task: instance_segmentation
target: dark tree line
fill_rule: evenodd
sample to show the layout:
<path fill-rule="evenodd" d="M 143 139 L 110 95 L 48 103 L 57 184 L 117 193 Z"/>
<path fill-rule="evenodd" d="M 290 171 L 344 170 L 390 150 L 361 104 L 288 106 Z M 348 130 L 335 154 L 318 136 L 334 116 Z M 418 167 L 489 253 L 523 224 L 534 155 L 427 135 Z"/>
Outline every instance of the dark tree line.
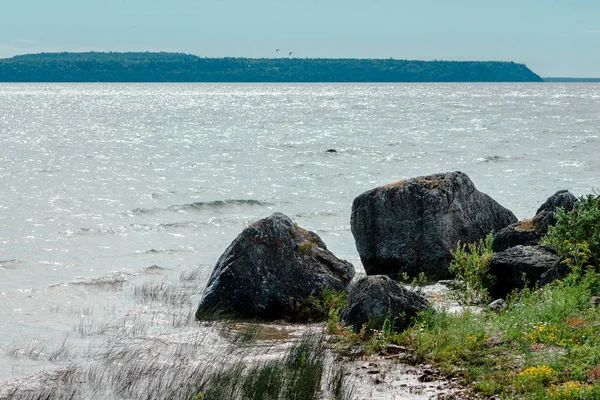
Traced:
<path fill-rule="evenodd" d="M 19 56 L 0 60 L 0 81 L 7 82 L 542 82 L 541 78 L 524 65 L 511 62 L 416 61 L 387 59 L 311 59 L 289 58 L 260 59 L 238 58 L 205 58 L 179 53 L 90 53 L 45 53 Z"/>

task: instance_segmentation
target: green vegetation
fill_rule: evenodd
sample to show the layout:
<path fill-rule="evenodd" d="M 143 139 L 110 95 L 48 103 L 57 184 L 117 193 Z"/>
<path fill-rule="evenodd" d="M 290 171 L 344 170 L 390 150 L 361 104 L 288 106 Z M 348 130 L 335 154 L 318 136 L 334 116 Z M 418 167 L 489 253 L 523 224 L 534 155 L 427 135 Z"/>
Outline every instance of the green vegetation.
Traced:
<path fill-rule="evenodd" d="M 427 285 L 428 281 L 427 277 L 424 272 L 420 272 L 417 276 L 411 279 L 409 275 L 405 272 L 402 272 L 400 279 L 403 283 L 410 284 L 413 288 L 420 287 Z"/>
<path fill-rule="evenodd" d="M 549 227 L 548 234 L 541 240 L 541 244 L 553 248 L 562 257 L 566 259 L 565 263 L 578 272 L 589 266 L 600 266 L 600 196 L 590 194 L 580 197 L 576 207 L 568 213 L 562 209 L 558 209 L 556 215 L 557 225 Z"/>
<path fill-rule="evenodd" d="M 259 400 L 313 400 L 321 390 L 325 367 L 326 346 L 324 337 L 306 335 L 292 345 L 285 356 L 271 361 L 249 363 L 241 360 L 211 375 L 204 376 L 198 387 L 198 392 L 193 400 L 225 400 L 236 399 Z M 332 389 L 333 399 L 347 399 L 351 392 L 345 391 L 344 378 L 343 370 L 334 370 L 329 376 L 328 386 Z"/>
<path fill-rule="evenodd" d="M 86 53 L 44 53 L 18 56 L 0 60 L 0 82 L 542 82 L 541 78 L 522 64 L 506 62 L 419 61 L 386 59 L 310 59 L 288 58 L 259 59 L 237 58 L 205 58 L 179 53 L 107 53 L 90 52 Z"/>
<path fill-rule="evenodd" d="M 544 287 L 513 292 L 506 301 L 506 307 L 498 312 L 484 309 L 480 312 L 474 312 L 469 309 L 457 314 L 430 309 L 421 313 L 410 328 L 399 334 L 393 330 L 388 319 L 379 330 L 368 332 L 365 328 L 356 334 L 338 323 L 337 331 L 340 347 L 363 345 L 367 354 L 380 351 L 389 343 L 408 347 L 412 353 L 411 361 L 417 364 L 430 363 L 449 376 L 459 377 L 475 392 L 483 396 L 493 396 L 504 399 L 600 399 L 600 308 L 590 303 L 591 298 L 600 292 L 600 275 L 596 270 L 600 256 L 600 198 L 591 194 L 581 198 L 572 212 L 557 211 L 557 225 L 550 228 L 542 243 L 555 249 L 565 260 L 571 272 L 564 280 L 556 281 Z M 479 243 L 458 246 L 453 255 L 452 270 L 462 282 L 458 297 L 467 301 L 485 299 L 490 282 L 487 273 L 491 253 L 491 234 Z"/>
<path fill-rule="evenodd" d="M 452 252 L 453 260 L 448 270 L 455 275 L 462 287 L 456 294 L 457 299 L 464 304 L 477 304 L 488 300 L 488 290 L 493 284 L 493 277 L 488 274 L 489 267 L 493 253 L 492 248 L 493 234 L 489 233 L 484 240 L 471 244 L 464 244 L 458 243 L 456 251 Z"/>
<path fill-rule="evenodd" d="M 322 321 L 327 320 L 331 323 L 339 322 L 341 310 L 347 305 L 347 292 L 337 292 L 331 289 L 325 289 L 316 296 L 312 295 L 301 302 L 297 302 L 295 306 L 295 313 L 292 319 L 293 321 L 310 322 Z"/>
<path fill-rule="evenodd" d="M 300 253 L 307 256 L 311 254 L 313 249 L 314 245 L 310 240 L 306 240 L 298 246 Z"/>
<path fill-rule="evenodd" d="M 498 395 L 502 398 L 525 399 L 598 399 L 600 394 L 600 310 L 589 305 L 590 298 L 600 287 L 600 276 L 590 271 L 573 284 L 559 281 L 538 290 L 525 289 L 521 292 L 513 294 L 506 309 L 500 313 L 485 311 L 477 313 L 467 310 L 457 315 L 446 312 L 430 309 L 420 314 L 412 327 L 401 333 L 396 333 L 386 320 L 381 329 L 368 333 L 364 328 L 358 335 L 340 325 L 338 332 L 338 350 L 344 352 L 353 346 L 362 345 L 367 355 L 381 351 L 389 344 L 405 346 L 412 351 L 411 362 L 416 364 L 431 363 L 445 374 L 462 378 L 463 382 L 475 392 L 488 396 Z"/>
<path fill-rule="evenodd" d="M 600 277 L 595 268 L 600 260 L 600 201 L 596 195 L 582 196 L 574 210 L 569 212 L 559 209 L 556 215 L 557 223 L 542 240 L 543 244 L 556 250 L 565 260 L 571 271 L 568 277 L 539 289 L 525 289 L 510 296 L 506 309 L 499 313 L 484 311 L 478 314 L 467 311 L 458 315 L 429 311 L 421 314 L 417 323 L 394 341 L 412 347 L 419 362 L 433 362 L 447 373 L 460 376 L 477 391 L 485 395 L 500 394 L 502 398 L 563 399 L 594 399 L 600 397 L 600 309 L 590 305 L 590 299 L 600 291 Z M 483 298 L 490 283 L 486 272 L 491 256 L 491 235 L 484 242 L 457 247 L 451 269 L 463 282 L 462 295 L 468 299 L 475 297 Z"/>
<path fill-rule="evenodd" d="M 237 398 L 244 399 L 278 399 L 282 395 L 287 399 L 313 399 L 320 387 L 320 383 L 323 366 L 323 347 L 320 340 L 314 341 L 304 341 L 295 345 L 284 359 L 262 363 L 249 367 L 247 372 L 243 362 L 207 378 L 199 387 L 199 393 L 195 398 L 215 400 L 221 399 L 226 400 Z"/>
<path fill-rule="evenodd" d="M 500 393 L 503 398 L 580 398 L 576 397 L 561 397 L 566 389 L 561 385 L 577 385 L 591 393 L 589 398 L 595 398 L 600 392 L 600 385 L 596 384 L 595 372 L 600 366 L 600 328 L 597 323 L 600 317 L 600 310 L 589 306 L 590 297 L 600 288 L 600 276 L 590 271 L 576 283 L 556 282 L 542 289 L 533 290 L 527 289 L 513 295 L 505 311 L 498 313 L 484 311 L 478 314 L 468 311 L 458 315 L 429 311 L 422 314 L 414 326 L 395 339 L 397 343 L 409 346 L 415 353 L 417 362 L 432 362 L 446 373 L 459 376 L 476 391 L 489 396 Z"/>

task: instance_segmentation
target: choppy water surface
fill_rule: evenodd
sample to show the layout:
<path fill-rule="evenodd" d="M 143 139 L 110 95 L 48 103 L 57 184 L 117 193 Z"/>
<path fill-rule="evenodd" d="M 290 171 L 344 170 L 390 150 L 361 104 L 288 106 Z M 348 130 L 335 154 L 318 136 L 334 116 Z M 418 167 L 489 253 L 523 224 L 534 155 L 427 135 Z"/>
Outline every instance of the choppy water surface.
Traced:
<path fill-rule="evenodd" d="M 15 379 L 41 370 L 83 362 L 106 346 L 106 339 L 143 328 L 143 334 L 153 338 L 200 329 L 187 319 L 217 258 L 244 226 L 277 210 L 289 214 L 302 226 L 317 232 L 337 256 L 359 263 L 348 223 L 352 198 L 375 186 L 418 175 L 455 170 L 466 172 L 478 187 L 522 218 L 533 215 L 540 204 L 558 189 L 568 189 L 579 196 L 600 186 L 600 84 L 397 84 L 383 85 L 275 84 L 0 84 L 0 339 L 0 380 Z"/>

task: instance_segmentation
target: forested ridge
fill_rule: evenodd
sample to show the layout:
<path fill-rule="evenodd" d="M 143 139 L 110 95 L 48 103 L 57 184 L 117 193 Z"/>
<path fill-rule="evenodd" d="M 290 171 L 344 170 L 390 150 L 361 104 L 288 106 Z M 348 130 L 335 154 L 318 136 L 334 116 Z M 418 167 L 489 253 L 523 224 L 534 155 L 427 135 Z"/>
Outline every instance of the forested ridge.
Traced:
<path fill-rule="evenodd" d="M 84 53 L 43 53 L 17 56 L 0 60 L 0 82 L 542 82 L 541 78 L 524 65 L 512 62 L 474 61 L 421 61 L 386 59 L 336 59 L 314 58 L 204 58 L 182 53 L 116 53 L 88 52 Z"/>

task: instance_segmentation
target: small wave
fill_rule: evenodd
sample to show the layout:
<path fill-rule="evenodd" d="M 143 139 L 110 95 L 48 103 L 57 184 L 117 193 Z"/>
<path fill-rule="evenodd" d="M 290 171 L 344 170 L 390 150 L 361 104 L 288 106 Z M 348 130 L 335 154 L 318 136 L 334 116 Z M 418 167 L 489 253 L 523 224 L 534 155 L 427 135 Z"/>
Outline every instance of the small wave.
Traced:
<path fill-rule="evenodd" d="M 69 230 L 62 233 L 67 236 L 78 235 L 98 235 L 109 234 L 113 235 L 126 234 L 130 232 L 150 232 L 186 228 L 195 228 L 200 224 L 194 221 L 193 221 L 177 221 L 177 222 L 150 224 L 140 224 L 136 223 L 118 227 L 94 228 L 81 228 L 75 231 Z"/>
<path fill-rule="evenodd" d="M 21 261 L 16 259 L 10 259 L 6 260 L 0 260 L 0 269 L 15 269 L 17 265 L 21 263 Z"/>
<path fill-rule="evenodd" d="M 483 162 L 502 162 L 506 161 L 511 157 L 505 156 L 494 155 L 490 156 L 487 156 L 483 158 L 479 158 L 478 161 Z"/>
<path fill-rule="evenodd" d="M 337 226 L 319 229 L 316 230 L 317 233 L 323 233 L 342 232 L 351 231 L 351 227 L 349 225 L 346 225 L 342 226 Z"/>
<path fill-rule="evenodd" d="M 150 214 L 158 211 L 162 209 L 159 208 L 137 208 L 133 209 L 128 213 L 136 215 L 139 214 Z"/>
<path fill-rule="evenodd" d="M 197 224 L 193 221 L 182 221 L 178 222 L 166 223 L 157 224 L 159 228 L 185 228 L 196 225 Z"/>
<path fill-rule="evenodd" d="M 304 218 L 318 216 L 335 216 L 338 214 L 330 210 L 321 210 L 319 211 L 315 211 L 308 213 L 301 213 L 295 214 L 296 219 L 297 218 Z"/>
<path fill-rule="evenodd" d="M 204 202 L 195 202 L 178 205 L 173 205 L 166 208 L 136 208 L 130 211 L 130 214 L 150 214 L 165 211 L 177 211 L 175 212 L 191 210 L 215 209 L 233 206 L 266 206 L 271 204 L 267 202 L 253 199 L 228 199 L 226 200 L 219 200 Z"/>
<path fill-rule="evenodd" d="M 142 254 L 146 255 L 155 254 L 165 254 L 186 253 L 192 253 L 196 251 L 194 248 L 190 247 L 185 247 L 187 248 L 169 249 L 162 248 L 158 249 L 154 249 L 154 248 L 147 250 L 139 250 L 134 253 L 138 254 Z"/>
<path fill-rule="evenodd" d="M 112 273 L 98 278 L 77 278 L 73 281 L 57 283 L 49 286 L 51 288 L 65 286 L 92 286 L 103 287 L 108 286 L 115 287 L 123 285 L 127 281 L 127 277 L 133 274 L 123 272 L 116 273 Z"/>
<path fill-rule="evenodd" d="M 122 271 L 110 273 L 106 275 L 97 278 L 79 277 L 71 281 L 65 282 L 61 282 L 50 285 L 49 288 L 69 286 L 89 286 L 119 288 L 128 281 L 128 278 L 144 275 L 155 274 L 159 274 L 169 269 L 155 265 L 151 265 L 151 266 L 132 272 Z"/>
<path fill-rule="evenodd" d="M 115 229 L 113 228 L 104 229 L 90 228 L 80 228 L 79 230 L 75 231 L 73 231 L 69 230 L 63 233 L 68 236 L 75 234 L 76 235 L 88 235 L 109 234 L 113 234 L 117 233 Z"/>
<path fill-rule="evenodd" d="M 126 226 L 120 229 L 136 231 L 159 231 L 167 229 L 182 228 L 190 228 L 197 227 L 198 223 L 194 221 L 179 221 L 175 222 L 166 223 L 150 224 L 131 224 Z"/>
<path fill-rule="evenodd" d="M 581 168 L 586 166 L 586 164 L 582 162 L 576 161 L 563 161 L 559 162 L 559 164 L 560 167 L 568 167 Z"/>
<path fill-rule="evenodd" d="M 142 274 L 159 274 L 163 272 L 168 270 L 167 268 L 161 267 L 157 265 L 152 265 L 152 266 L 145 268 L 142 270 Z"/>
<path fill-rule="evenodd" d="M 175 205 L 168 208 L 170 210 L 177 211 L 191 209 L 216 208 L 231 206 L 262 206 L 269 205 L 269 203 L 263 201 L 251 199 L 229 199 L 227 200 L 220 200 L 205 202 L 195 202 L 182 205 Z"/>

